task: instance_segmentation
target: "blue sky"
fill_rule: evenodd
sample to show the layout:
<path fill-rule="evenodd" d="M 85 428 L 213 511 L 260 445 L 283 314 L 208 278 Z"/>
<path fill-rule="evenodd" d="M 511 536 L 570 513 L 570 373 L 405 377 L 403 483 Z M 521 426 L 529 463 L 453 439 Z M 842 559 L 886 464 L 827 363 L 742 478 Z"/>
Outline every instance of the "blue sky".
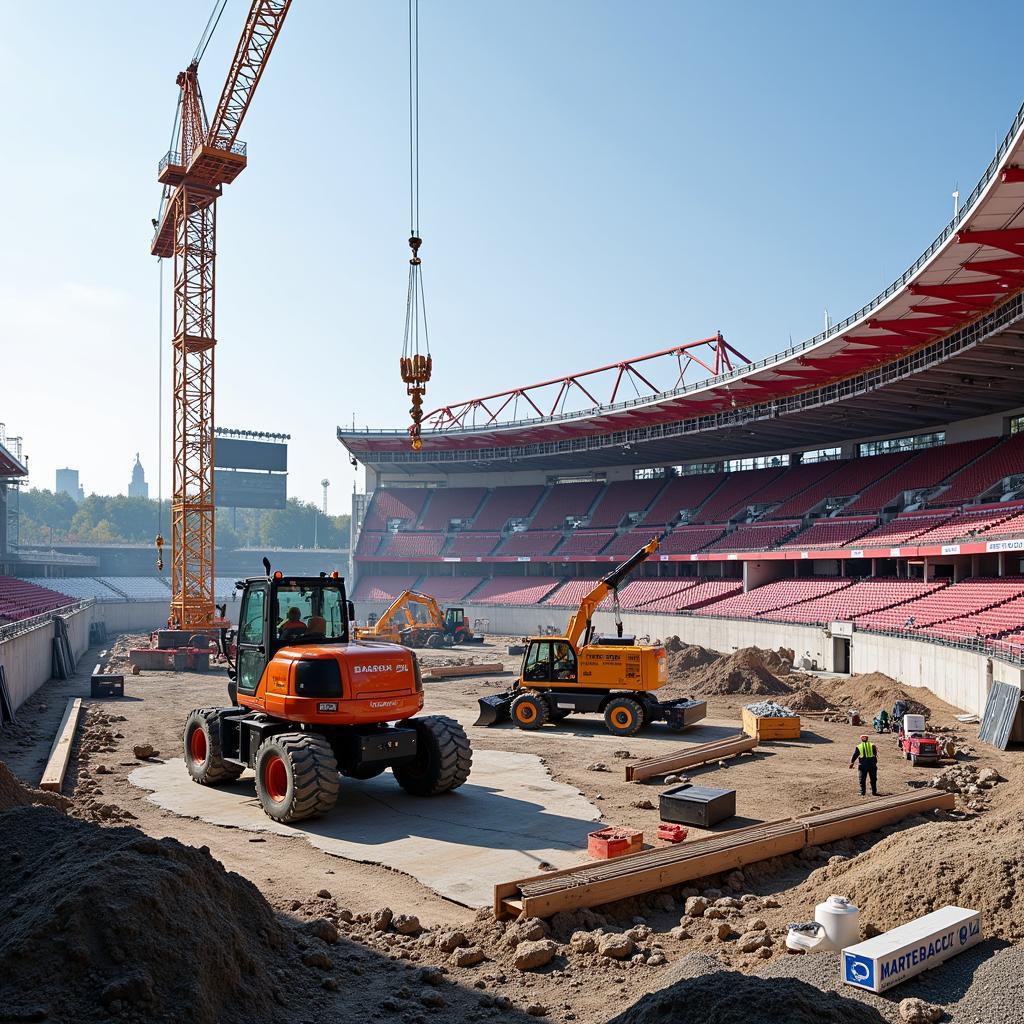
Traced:
<path fill-rule="evenodd" d="M 1005 44 L 1024 24 L 1020 5 L 992 2 L 965 17 L 963 5 L 944 2 L 715 4 L 589 0 L 421 0 L 421 228 L 434 372 L 427 408 L 721 332 L 753 360 L 819 331 L 826 306 L 836 320 L 859 307 L 917 256 L 950 216 L 954 182 L 968 195 L 1024 96 Z M 175 75 L 191 56 L 212 2 L 3 2 L 6 31 L 0 41 L 3 226 L 0 236 L 0 422 L 24 437 L 35 483 L 51 487 L 56 466 L 79 467 L 87 492 L 124 491 L 137 449 L 155 485 L 157 440 L 157 262 L 147 250 L 158 199 L 157 162 L 167 147 L 176 98 Z M 354 478 L 333 435 L 337 423 L 404 427 L 408 403 L 398 378 L 407 267 L 406 3 L 296 0 L 243 128 L 250 164 L 218 204 L 218 423 L 292 433 L 290 492 L 317 501 L 323 476 L 332 478 L 331 511 L 345 511 Z M 248 5 L 231 0 L 199 72 L 208 107 L 213 108 Z M 169 434 L 164 430 L 164 489 L 169 489 Z"/>

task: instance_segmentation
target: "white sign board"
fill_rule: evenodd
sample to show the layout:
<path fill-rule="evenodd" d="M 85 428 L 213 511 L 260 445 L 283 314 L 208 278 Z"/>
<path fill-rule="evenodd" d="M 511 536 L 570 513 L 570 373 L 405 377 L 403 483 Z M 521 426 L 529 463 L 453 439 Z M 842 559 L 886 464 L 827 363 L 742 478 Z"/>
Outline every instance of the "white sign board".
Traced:
<path fill-rule="evenodd" d="M 882 992 L 924 971 L 935 967 L 956 954 L 980 941 L 982 937 L 980 912 L 948 906 L 875 937 L 846 948 L 842 951 L 841 980 L 848 984 L 875 992 Z"/>

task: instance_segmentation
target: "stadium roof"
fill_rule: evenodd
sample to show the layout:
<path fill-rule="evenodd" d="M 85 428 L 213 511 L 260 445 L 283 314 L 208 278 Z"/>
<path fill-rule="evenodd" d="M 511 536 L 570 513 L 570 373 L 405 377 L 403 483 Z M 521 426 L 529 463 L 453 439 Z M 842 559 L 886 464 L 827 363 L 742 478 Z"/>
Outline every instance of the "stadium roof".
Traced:
<path fill-rule="evenodd" d="M 28 473 L 27 467 L 13 454 L 7 448 L 3 443 L 0 443 L 0 480 L 5 479 L 13 479 L 26 477 Z"/>
<path fill-rule="evenodd" d="M 653 356 L 672 357 L 702 345 L 717 348 L 715 363 L 701 362 L 713 375 L 693 385 L 679 381 L 673 389 L 579 410 L 504 421 L 500 417 L 549 382 L 434 410 L 424 420 L 422 451 L 411 451 L 407 430 L 359 431 L 338 428 L 337 437 L 354 457 L 379 470 L 414 472 L 519 469 L 567 469 L 620 464 L 665 464 L 837 443 L 841 440 L 917 430 L 1024 405 L 1021 369 L 1024 365 L 1024 106 L 985 172 L 957 215 L 907 271 L 855 314 L 811 339 L 757 362 L 731 366 L 721 335 L 620 364 L 628 375 Z"/>

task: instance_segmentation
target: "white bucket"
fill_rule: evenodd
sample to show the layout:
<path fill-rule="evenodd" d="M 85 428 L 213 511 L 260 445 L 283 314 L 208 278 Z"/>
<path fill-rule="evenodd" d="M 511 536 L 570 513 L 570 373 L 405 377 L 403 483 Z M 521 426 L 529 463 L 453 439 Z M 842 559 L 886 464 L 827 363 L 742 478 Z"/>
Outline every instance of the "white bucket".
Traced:
<path fill-rule="evenodd" d="M 809 952 L 837 951 L 860 941 L 859 918 L 859 909 L 844 897 L 833 895 L 815 907 L 815 919 L 813 923 L 789 930 L 786 942 L 788 949 Z"/>

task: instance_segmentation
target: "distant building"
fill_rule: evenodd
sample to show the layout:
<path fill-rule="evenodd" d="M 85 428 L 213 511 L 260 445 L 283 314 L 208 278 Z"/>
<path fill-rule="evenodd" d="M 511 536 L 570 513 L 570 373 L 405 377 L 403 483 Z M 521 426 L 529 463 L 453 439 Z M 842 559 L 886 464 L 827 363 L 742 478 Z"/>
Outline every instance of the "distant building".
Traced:
<path fill-rule="evenodd" d="M 77 469 L 63 468 L 56 470 L 55 493 L 60 494 L 68 494 L 77 502 L 84 501 L 84 490 L 79 481 L 79 473 Z"/>
<path fill-rule="evenodd" d="M 132 478 L 128 488 L 128 497 L 148 498 L 148 484 L 145 479 L 144 470 L 141 464 L 139 453 L 137 453 L 135 462 L 132 472 Z"/>

